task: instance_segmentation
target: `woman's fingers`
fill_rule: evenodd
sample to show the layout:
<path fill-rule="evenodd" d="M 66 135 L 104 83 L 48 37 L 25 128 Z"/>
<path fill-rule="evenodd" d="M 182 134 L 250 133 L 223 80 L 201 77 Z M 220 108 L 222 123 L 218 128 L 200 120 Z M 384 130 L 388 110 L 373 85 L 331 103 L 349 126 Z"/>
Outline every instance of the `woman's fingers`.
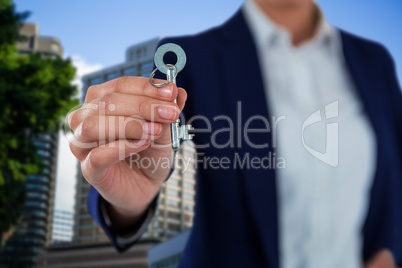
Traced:
<path fill-rule="evenodd" d="M 152 140 L 158 138 L 162 133 L 162 125 L 158 123 L 146 121 L 142 119 L 134 117 L 118 116 L 87 116 L 74 131 L 74 138 L 78 141 L 85 143 L 98 142 L 98 145 L 100 145 L 121 139 L 150 139 Z"/>
<path fill-rule="evenodd" d="M 100 146 L 92 149 L 89 153 L 81 163 L 82 168 L 84 177 L 93 185 L 95 185 L 100 182 L 100 180 L 104 178 L 106 170 L 111 166 L 125 159 L 131 155 L 139 152 L 144 150 L 149 147 L 151 141 L 147 140 L 117 140 L 104 146 Z"/>
<path fill-rule="evenodd" d="M 119 116 L 134 117 L 149 121 L 161 123 L 171 123 L 177 120 L 180 113 L 180 110 L 178 105 L 172 102 L 167 102 L 158 100 L 148 97 L 117 93 L 113 93 L 94 100 L 92 103 L 84 104 L 82 108 L 74 112 L 70 116 L 70 126 L 74 131 L 85 118 L 92 116 Z"/>

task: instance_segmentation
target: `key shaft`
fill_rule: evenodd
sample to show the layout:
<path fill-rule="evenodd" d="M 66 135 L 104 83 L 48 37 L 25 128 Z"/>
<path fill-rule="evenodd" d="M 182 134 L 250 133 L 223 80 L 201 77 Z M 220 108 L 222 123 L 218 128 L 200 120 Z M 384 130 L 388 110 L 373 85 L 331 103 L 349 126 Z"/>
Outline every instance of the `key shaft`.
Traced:
<path fill-rule="evenodd" d="M 184 50 L 179 46 L 170 42 L 159 47 L 156 52 L 154 58 L 156 69 L 150 74 L 149 79 L 150 83 L 156 87 L 161 87 L 171 82 L 176 85 L 176 77 L 178 73 L 184 68 L 186 62 L 186 58 Z M 171 134 L 172 148 L 175 152 L 180 149 L 180 143 L 181 139 L 186 140 L 192 139 L 195 135 L 188 132 L 194 128 L 190 125 L 186 125 L 180 126 L 180 120 L 178 119 L 173 123 L 171 125 Z M 163 73 L 167 75 L 168 82 L 163 83 L 159 84 L 153 84 L 152 79 L 156 70 L 158 70 Z M 177 57 L 177 61 L 175 65 L 169 64 L 165 64 L 163 60 L 164 55 L 168 52 L 172 52 L 175 53 Z M 177 104 L 177 98 L 173 102 Z"/>

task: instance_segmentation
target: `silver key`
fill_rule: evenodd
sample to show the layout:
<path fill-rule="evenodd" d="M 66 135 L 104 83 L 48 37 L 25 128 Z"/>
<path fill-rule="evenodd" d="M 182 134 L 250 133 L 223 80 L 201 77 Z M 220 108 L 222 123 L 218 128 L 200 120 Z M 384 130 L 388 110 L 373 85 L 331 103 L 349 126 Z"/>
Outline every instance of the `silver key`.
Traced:
<path fill-rule="evenodd" d="M 184 51 L 179 45 L 172 43 L 168 43 L 159 47 L 156 51 L 154 57 L 154 61 L 156 68 L 149 76 L 149 81 L 153 86 L 158 87 L 162 87 L 166 85 L 171 82 L 176 83 L 176 77 L 179 72 L 184 68 L 186 61 L 186 56 Z M 172 147 L 174 151 L 179 150 L 180 146 L 180 139 L 189 140 L 193 138 L 194 134 L 190 134 L 189 131 L 195 129 L 190 125 L 186 125 L 180 126 L 180 121 L 178 118 L 177 121 L 171 124 L 171 133 Z M 152 80 L 157 69 L 158 70 L 167 75 L 168 82 L 157 84 L 153 83 Z M 177 61 L 175 65 L 169 64 L 165 64 L 163 60 L 164 55 L 168 52 L 172 52 L 176 54 Z M 177 104 L 177 98 L 173 101 Z"/>

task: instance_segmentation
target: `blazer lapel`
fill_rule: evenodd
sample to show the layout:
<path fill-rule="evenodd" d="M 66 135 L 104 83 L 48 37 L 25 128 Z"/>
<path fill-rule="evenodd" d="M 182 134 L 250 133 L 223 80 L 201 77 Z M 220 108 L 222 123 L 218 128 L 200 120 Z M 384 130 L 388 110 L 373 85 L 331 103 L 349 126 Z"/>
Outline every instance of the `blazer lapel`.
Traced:
<path fill-rule="evenodd" d="M 356 87 L 359 96 L 370 119 L 376 133 L 378 135 L 380 130 L 382 118 L 383 118 L 382 110 L 377 107 L 387 104 L 382 102 L 383 99 L 381 95 L 381 91 L 376 89 L 382 85 L 380 84 L 381 79 L 380 75 L 381 73 L 380 66 L 373 65 L 368 59 L 373 58 L 368 55 L 366 55 L 358 45 L 354 41 L 355 39 L 350 35 L 341 30 L 341 34 L 344 54 L 346 63 Z"/>
<path fill-rule="evenodd" d="M 223 90 L 226 97 L 225 107 L 234 123 L 236 131 L 234 158 L 241 161 L 244 165 L 236 171 L 242 173 L 241 180 L 244 190 L 244 197 L 253 226 L 257 242 L 263 250 L 262 254 L 266 257 L 267 267 L 278 267 L 278 229 L 277 202 L 274 153 L 271 144 L 271 133 L 255 133 L 246 135 L 253 144 L 268 144 L 268 148 L 256 149 L 246 138 L 244 126 L 247 120 L 251 120 L 250 128 L 264 129 L 266 126 L 261 119 L 251 119 L 256 116 L 260 116 L 266 119 L 271 125 L 256 48 L 241 11 L 239 11 L 222 29 L 225 38 L 221 53 Z M 265 164 L 254 167 L 247 164 L 254 158 L 260 160 L 265 159 Z M 267 159 L 271 159 L 270 166 Z"/>
<path fill-rule="evenodd" d="M 392 248 L 393 243 L 392 226 L 393 219 L 391 210 L 387 211 L 383 207 L 392 208 L 395 204 L 387 197 L 391 195 L 393 186 L 389 172 L 389 168 L 386 150 L 389 145 L 387 141 L 387 133 L 390 132 L 388 120 L 384 120 L 387 116 L 386 110 L 387 104 L 382 91 L 384 87 L 381 67 L 380 60 L 374 60 L 377 56 L 378 50 L 373 50 L 373 45 L 363 44 L 361 40 L 345 32 L 341 31 L 343 48 L 346 64 L 357 89 L 357 92 L 364 106 L 366 112 L 376 135 L 377 149 L 377 159 L 375 176 L 370 193 L 370 201 L 368 213 L 362 230 L 363 236 L 363 257 L 366 262 L 377 250 L 385 248 Z"/>

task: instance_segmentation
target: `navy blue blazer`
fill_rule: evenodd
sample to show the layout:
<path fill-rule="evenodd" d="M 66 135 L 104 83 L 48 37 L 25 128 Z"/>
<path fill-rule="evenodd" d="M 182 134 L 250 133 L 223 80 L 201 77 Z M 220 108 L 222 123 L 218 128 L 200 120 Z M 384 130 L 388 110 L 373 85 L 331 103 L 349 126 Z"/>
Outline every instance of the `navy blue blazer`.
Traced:
<path fill-rule="evenodd" d="M 275 173 L 275 169 L 205 169 L 199 166 L 196 190 L 196 203 L 193 229 L 183 256 L 180 267 L 279 267 L 278 228 L 278 205 Z M 362 260 L 367 261 L 376 251 L 387 248 L 391 250 L 398 264 L 402 264 L 402 94 L 396 77 L 394 63 L 385 48 L 378 44 L 341 31 L 344 56 L 349 70 L 376 135 L 378 147 L 376 172 L 371 191 L 368 215 L 361 230 L 364 241 Z M 227 115 L 233 119 L 235 129 L 239 128 L 249 118 L 254 115 L 261 115 L 269 119 L 268 110 L 256 48 L 241 11 L 239 11 L 223 25 L 194 36 L 166 39 L 162 43 L 173 42 L 182 46 L 187 55 L 187 64 L 176 80 L 178 85 L 184 87 L 189 94 L 184 113 L 188 119 L 194 115 L 203 115 L 212 121 L 212 131 L 229 126 L 225 120 L 212 120 L 217 115 Z M 244 142 L 243 135 L 235 134 L 236 146 L 219 149 L 211 146 L 197 150 L 207 156 L 228 157 L 232 160 L 235 154 L 261 158 L 275 152 L 272 148 L 254 149 Z M 89 209 L 93 217 L 105 231 L 117 249 L 124 250 L 116 244 L 116 236 L 100 217 L 99 204 L 99 194 L 92 188 L 88 202 Z M 248 138 L 257 144 L 263 144 L 272 139 L 270 133 L 250 133 Z M 211 139 L 211 133 L 197 133 L 194 140 L 196 144 L 208 144 Z M 223 132 L 215 137 L 218 144 L 222 144 L 228 141 L 228 133 Z M 196 129 L 205 129 L 206 125 L 202 120 L 197 120 L 192 123 Z M 242 109 L 241 118 L 237 118 L 237 105 L 240 100 Z M 266 127 L 255 122 L 253 128 Z"/>

